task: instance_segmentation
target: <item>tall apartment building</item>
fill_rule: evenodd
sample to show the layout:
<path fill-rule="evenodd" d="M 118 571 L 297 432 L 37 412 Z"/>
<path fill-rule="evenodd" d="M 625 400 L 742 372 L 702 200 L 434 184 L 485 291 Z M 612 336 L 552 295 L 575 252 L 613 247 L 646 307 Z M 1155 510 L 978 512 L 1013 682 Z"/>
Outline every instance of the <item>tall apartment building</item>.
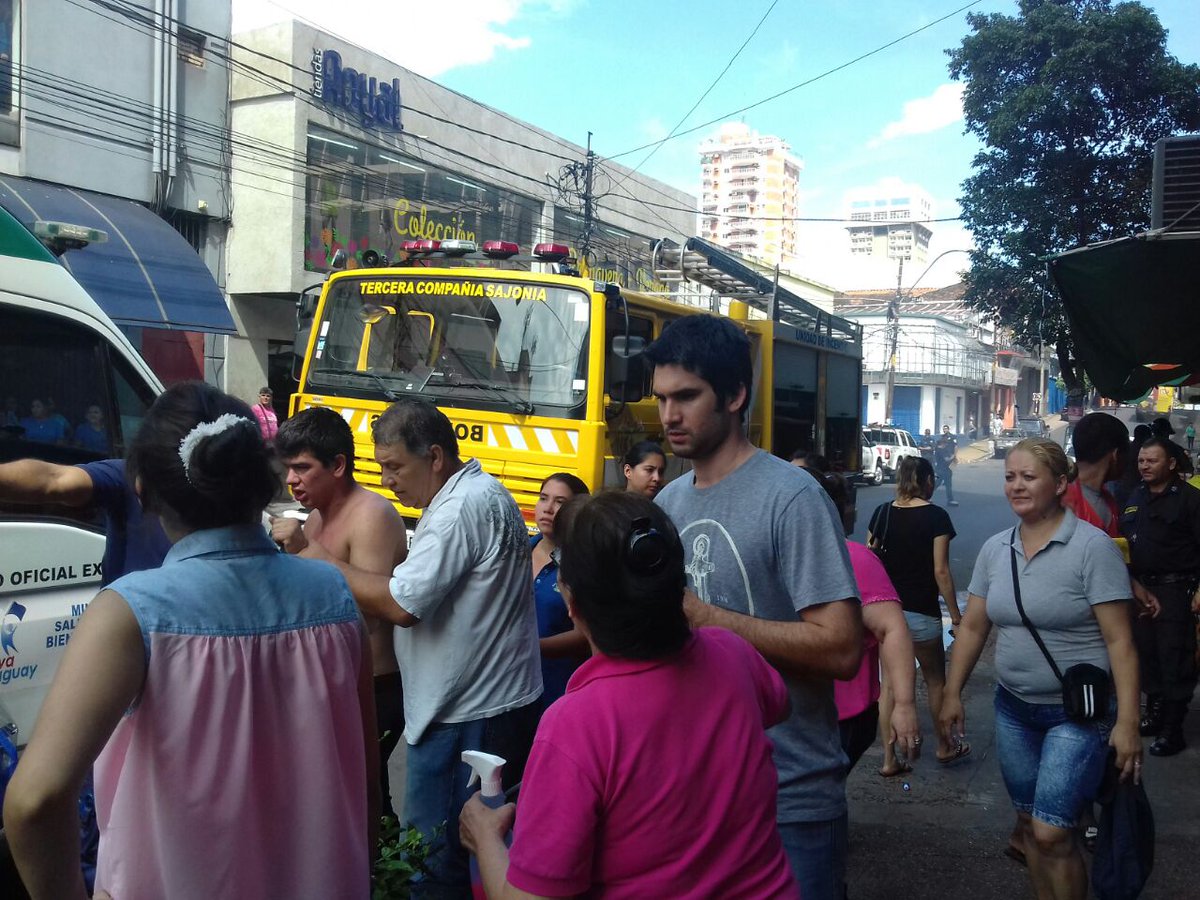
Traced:
<path fill-rule="evenodd" d="M 852 255 L 908 260 L 918 263 L 927 262 L 932 231 L 927 223 L 932 217 L 933 208 L 931 196 L 918 186 L 901 182 L 896 179 L 887 179 L 881 184 L 848 192 L 846 199 L 847 217 L 853 224 L 847 226 Z"/>
<path fill-rule="evenodd" d="M 760 135 L 743 123 L 727 123 L 715 134 L 702 143 L 699 149 L 702 161 L 701 210 L 699 234 L 707 240 L 739 253 L 772 264 L 789 265 L 796 253 L 799 175 L 804 162 L 792 155 L 788 144 L 779 137 Z"/>

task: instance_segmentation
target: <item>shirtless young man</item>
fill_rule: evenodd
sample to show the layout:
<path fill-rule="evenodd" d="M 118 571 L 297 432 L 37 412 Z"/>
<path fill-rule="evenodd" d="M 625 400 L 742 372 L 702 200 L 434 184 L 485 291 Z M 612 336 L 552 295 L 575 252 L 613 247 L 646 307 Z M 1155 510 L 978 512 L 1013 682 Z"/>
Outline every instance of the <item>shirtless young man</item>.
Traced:
<path fill-rule="evenodd" d="M 311 511 L 306 522 L 284 517 L 272 518 L 272 537 L 287 552 L 312 558 L 337 560 L 373 573 L 387 575 L 408 556 L 405 523 L 389 501 L 357 484 L 353 478 L 354 444 L 350 427 L 336 412 L 323 408 L 308 408 L 280 425 L 274 444 L 286 471 L 286 483 L 296 500 Z M 373 617 L 366 617 L 372 648 L 381 760 L 381 784 L 384 814 L 392 814 L 387 760 L 401 739 L 404 726 L 402 687 L 393 645 L 392 624 Z"/>

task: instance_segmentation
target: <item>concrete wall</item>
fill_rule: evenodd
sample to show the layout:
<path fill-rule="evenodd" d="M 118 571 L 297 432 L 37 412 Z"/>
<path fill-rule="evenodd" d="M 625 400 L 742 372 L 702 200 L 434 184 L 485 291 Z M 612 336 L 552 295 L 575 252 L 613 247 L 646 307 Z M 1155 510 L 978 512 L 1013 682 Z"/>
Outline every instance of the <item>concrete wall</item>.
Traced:
<path fill-rule="evenodd" d="M 68 3 L 64 0 L 24 2 L 21 57 L 30 70 L 22 91 L 23 126 L 19 168 L 11 168 L 11 159 L 1 164 L 13 174 L 79 187 L 147 203 L 154 197 L 152 162 L 155 35 L 149 26 L 97 5 Z M 228 87 L 225 65 L 210 55 L 202 69 L 174 60 L 178 79 L 178 173 L 167 205 L 196 213 L 204 199 L 207 214 L 221 219 L 228 215 L 228 185 L 223 173 Z M 185 26 L 222 35 L 230 33 L 230 0 L 178 0 L 175 13 Z M 155 7 L 151 0 L 136 3 L 149 15 Z M 216 49 L 227 50 L 222 39 Z"/>
<path fill-rule="evenodd" d="M 887 384 L 883 382 L 871 382 L 866 384 L 867 395 L 866 412 L 862 424 L 883 423 L 885 418 Z"/>
<path fill-rule="evenodd" d="M 177 0 L 176 15 L 185 26 L 202 34 L 209 33 L 222 37 L 206 39 L 204 68 L 200 68 L 180 61 L 176 63 L 179 74 L 180 173 L 167 200 L 170 206 L 190 212 L 201 212 L 216 220 L 229 218 L 232 198 L 229 189 L 230 136 L 229 105 L 230 74 L 228 64 L 222 57 L 230 54 L 228 39 L 231 29 L 231 0 Z"/>

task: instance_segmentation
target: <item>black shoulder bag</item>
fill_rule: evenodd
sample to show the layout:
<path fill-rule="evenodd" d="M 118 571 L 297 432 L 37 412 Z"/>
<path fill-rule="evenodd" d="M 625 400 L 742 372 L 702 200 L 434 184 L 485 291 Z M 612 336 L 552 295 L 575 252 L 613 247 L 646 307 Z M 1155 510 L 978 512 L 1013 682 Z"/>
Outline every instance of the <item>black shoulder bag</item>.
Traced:
<path fill-rule="evenodd" d="M 868 547 L 879 559 L 884 560 L 887 552 L 885 543 L 890 515 L 891 502 L 889 501 L 876 509 L 877 517 L 873 518 L 872 525 L 879 524 L 880 530 L 877 534 L 872 527 L 872 539 Z"/>
<path fill-rule="evenodd" d="M 1014 527 L 1010 550 L 1010 554 L 1015 602 L 1021 619 L 1054 672 L 1062 687 L 1062 701 L 1066 717 L 1079 722 L 1087 722 L 1106 717 L 1108 713 L 1111 684 L 1109 674 L 1093 664 L 1077 664 L 1061 672 L 1026 613 L 1022 603 L 1015 548 L 1018 533 Z"/>

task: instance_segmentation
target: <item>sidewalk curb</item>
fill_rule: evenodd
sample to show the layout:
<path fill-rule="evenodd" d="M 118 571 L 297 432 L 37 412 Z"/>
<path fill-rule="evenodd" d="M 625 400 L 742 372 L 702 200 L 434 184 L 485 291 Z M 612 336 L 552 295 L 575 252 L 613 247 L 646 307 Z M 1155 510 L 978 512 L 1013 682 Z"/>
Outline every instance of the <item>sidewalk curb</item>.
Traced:
<path fill-rule="evenodd" d="M 983 459 L 991 459 L 994 453 L 991 440 L 987 439 L 971 443 L 958 452 L 958 463 L 973 463 Z"/>

